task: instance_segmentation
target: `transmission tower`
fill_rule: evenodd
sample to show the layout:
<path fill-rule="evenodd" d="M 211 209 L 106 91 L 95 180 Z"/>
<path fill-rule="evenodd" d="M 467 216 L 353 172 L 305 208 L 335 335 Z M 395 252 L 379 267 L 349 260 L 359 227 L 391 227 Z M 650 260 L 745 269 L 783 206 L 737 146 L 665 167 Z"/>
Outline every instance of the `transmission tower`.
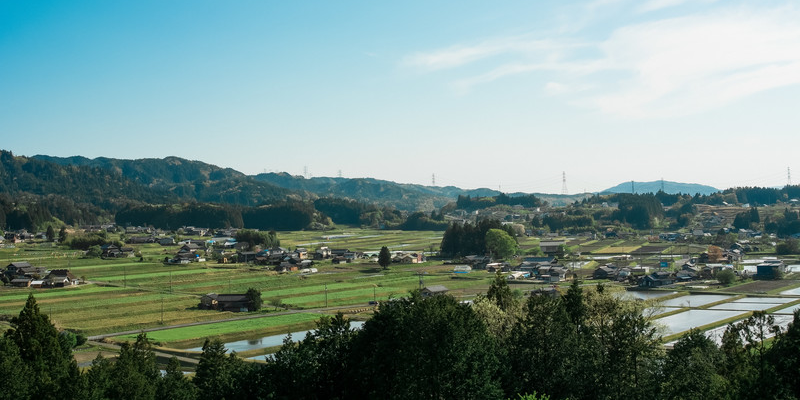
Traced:
<path fill-rule="evenodd" d="M 632 179 L 631 184 L 632 192 L 630 193 L 635 194 L 635 184 L 633 180 Z"/>
<path fill-rule="evenodd" d="M 436 186 L 435 174 L 432 174 L 432 186 Z"/>
<path fill-rule="evenodd" d="M 303 175 L 307 180 L 308 176 L 308 168 L 309 167 L 305 166 L 303 168 Z"/>
<path fill-rule="evenodd" d="M 791 178 L 791 174 L 790 167 L 787 167 L 787 181 L 789 186 L 793 185 L 792 184 Z"/>
<path fill-rule="evenodd" d="M 342 172 L 340 168 L 338 171 L 338 177 L 341 178 L 342 178 Z"/>
<path fill-rule="evenodd" d="M 567 195 L 568 193 L 566 180 L 566 176 L 565 171 L 562 171 L 562 195 Z"/>

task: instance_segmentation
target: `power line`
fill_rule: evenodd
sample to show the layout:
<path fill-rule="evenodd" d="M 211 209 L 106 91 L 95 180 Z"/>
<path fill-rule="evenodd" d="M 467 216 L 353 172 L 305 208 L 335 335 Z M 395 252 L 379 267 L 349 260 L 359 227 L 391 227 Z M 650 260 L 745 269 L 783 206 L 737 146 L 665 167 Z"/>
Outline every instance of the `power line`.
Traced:
<path fill-rule="evenodd" d="M 566 176 L 565 171 L 562 171 L 562 195 L 567 195 L 568 193 L 566 180 Z"/>

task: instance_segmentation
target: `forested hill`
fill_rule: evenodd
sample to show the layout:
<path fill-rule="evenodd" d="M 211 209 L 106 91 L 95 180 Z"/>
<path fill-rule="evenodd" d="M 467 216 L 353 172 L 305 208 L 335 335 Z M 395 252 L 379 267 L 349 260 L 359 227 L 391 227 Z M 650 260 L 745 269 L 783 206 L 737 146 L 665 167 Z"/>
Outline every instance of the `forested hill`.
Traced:
<path fill-rule="evenodd" d="M 65 158 L 42 155 L 35 155 L 33 159 L 42 160 L 65 166 L 87 166 L 99 168 L 115 176 L 121 176 L 159 191 L 166 191 L 184 200 L 189 200 L 251 206 L 271 203 L 289 198 L 304 199 L 311 197 L 306 193 L 282 188 L 266 182 L 256 180 L 238 171 L 201 162 L 174 157 L 169 157 L 162 159 L 117 159 L 101 157 L 93 159 L 78 156 Z"/>
<path fill-rule="evenodd" d="M 441 187 L 412 184 L 405 184 L 370 178 L 337 178 L 323 177 L 305 178 L 301 176 L 294 176 L 287 173 L 267 173 L 254 176 L 258 180 L 271 183 L 284 188 L 309 191 L 320 196 L 344 197 L 377 204 L 384 206 L 392 206 L 402 210 L 414 211 L 418 210 L 431 211 L 453 202 L 460 196 L 483 197 L 498 196 L 501 192 L 485 188 L 467 190 L 452 186 Z"/>
<path fill-rule="evenodd" d="M 699 194 L 707 196 L 720 191 L 719 189 L 706 185 L 690 183 L 682 183 L 669 181 L 633 182 L 625 182 L 600 192 L 600 194 L 621 193 L 655 193 L 662 191 L 668 194 L 688 194 L 692 195 Z"/>
<path fill-rule="evenodd" d="M 54 196 L 64 196 L 73 201 L 108 207 L 113 204 L 131 201 L 150 203 L 163 203 L 177 200 L 175 195 L 165 190 L 149 188 L 123 176 L 113 176 L 103 169 L 82 165 L 61 165 L 33 158 L 15 156 L 10 152 L 0 150 L 0 192 L 16 197 L 23 195 Z"/>
<path fill-rule="evenodd" d="M 323 197 L 328 196 L 349 198 L 373 203 L 384 206 L 392 206 L 402 210 L 414 211 L 419 210 L 429 211 L 440 208 L 456 199 L 459 194 L 470 194 L 474 196 L 494 196 L 500 193 L 489 189 L 464 190 L 454 187 L 433 187 L 411 184 L 403 184 L 370 178 L 342 178 L 316 177 L 307 179 L 301 176 L 293 176 L 287 173 L 267 173 L 255 175 L 255 179 L 289 189 L 302 190 L 314 193 Z"/>

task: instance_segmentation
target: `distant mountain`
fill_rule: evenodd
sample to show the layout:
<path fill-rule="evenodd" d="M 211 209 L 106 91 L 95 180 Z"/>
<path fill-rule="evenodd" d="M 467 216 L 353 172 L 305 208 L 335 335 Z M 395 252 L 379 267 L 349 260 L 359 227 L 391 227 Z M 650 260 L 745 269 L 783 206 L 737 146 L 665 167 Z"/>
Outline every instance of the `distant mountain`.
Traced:
<path fill-rule="evenodd" d="M 670 194 L 687 194 L 694 195 L 698 193 L 704 195 L 709 195 L 720 191 L 719 189 L 705 185 L 690 183 L 683 183 L 659 180 L 650 182 L 625 182 L 600 192 L 600 194 L 617 193 L 656 193 L 663 188 L 664 192 Z"/>
<path fill-rule="evenodd" d="M 429 211 L 440 208 L 456 199 L 460 195 L 465 195 L 486 197 L 498 195 L 500 192 L 486 188 L 466 190 L 451 186 L 443 187 L 428 186 L 413 184 L 403 184 L 370 178 L 339 178 L 323 177 L 305 178 L 301 176 L 295 176 L 285 173 L 273 173 L 259 174 L 253 177 L 260 181 L 270 183 L 287 189 L 307 191 L 322 197 L 342 197 L 387 206 L 392 206 L 398 209 L 412 211 L 420 210 Z"/>
<path fill-rule="evenodd" d="M 117 159 L 101 157 L 92 159 L 80 156 L 68 157 L 57 157 L 42 155 L 37 155 L 32 158 L 66 166 L 70 165 L 100 168 L 115 175 L 124 177 L 150 188 L 169 192 L 185 200 L 191 200 L 242 205 L 259 205 L 289 198 L 308 198 L 306 193 L 285 189 L 269 183 L 255 180 L 241 172 L 228 168 L 224 168 L 198 161 L 188 160 L 176 157 L 137 159 Z"/>
<path fill-rule="evenodd" d="M 419 210 L 430 211 L 441 207 L 456 200 L 458 196 L 487 197 L 497 196 L 502 192 L 486 188 L 470 189 L 463 189 L 452 186 L 439 187 L 414 184 L 402 184 L 394 182 L 369 178 L 339 178 L 323 177 L 305 178 L 301 176 L 295 176 L 285 173 L 268 173 L 256 175 L 255 179 L 273 184 L 287 189 L 307 191 L 322 197 L 344 197 L 386 206 L 392 206 L 401 210 L 415 211 Z M 590 195 L 556 195 L 535 193 L 533 194 L 552 205 L 564 205 L 581 200 Z M 511 197 L 525 195 L 528 193 L 510 193 Z"/>

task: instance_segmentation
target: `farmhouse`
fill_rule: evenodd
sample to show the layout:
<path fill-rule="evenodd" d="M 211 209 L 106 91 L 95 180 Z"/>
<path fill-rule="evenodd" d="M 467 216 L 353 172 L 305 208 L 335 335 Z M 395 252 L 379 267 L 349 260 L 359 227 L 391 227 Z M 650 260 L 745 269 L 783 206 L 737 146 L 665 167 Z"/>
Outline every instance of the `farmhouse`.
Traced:
<path fill-rule="evenodd" d="M 69 270 L 65 269 L 56 269 L 51 271 L 45 279 L 44 284 L 51 287 L 61 287 L 77 285 L 79 283 L 79 279 L 72 274 Z"/>
<path fill-rule="evenodd" d="M 447 294 L 448 290 L 445 286 L 441 285 L 431 285 L 433 286 L 428 286 L 422 289 L 420 294 L 424 297 L 430 297 L 436 295 L 443 294 Z"/>
<path fill-rule="evenodd" d="M 541 251 L 546 254 L 553 254 L 559 252 L 559 246 L 565 245 L 566 241 L 560 240 L 562 241 L 540 241 L 540 247 Z"/>
<path fill-rule="evenodd" d="M 212 309 L 221 311 L 244 312 L 249 311 L 250 302 L 245 294 L 222 294 L 210 293 L 201 297 L 201 301 L 198 308 L 205 309 Z"/>
<path fill-rule="evenodd" d="M 674 280 L 668 272 L 664 271 L 658 271 L 651 274 L 645 276 L 641 281 L 640 286 L 647 287 L 656 287 L 668 285 L 673 284 Z"/>

